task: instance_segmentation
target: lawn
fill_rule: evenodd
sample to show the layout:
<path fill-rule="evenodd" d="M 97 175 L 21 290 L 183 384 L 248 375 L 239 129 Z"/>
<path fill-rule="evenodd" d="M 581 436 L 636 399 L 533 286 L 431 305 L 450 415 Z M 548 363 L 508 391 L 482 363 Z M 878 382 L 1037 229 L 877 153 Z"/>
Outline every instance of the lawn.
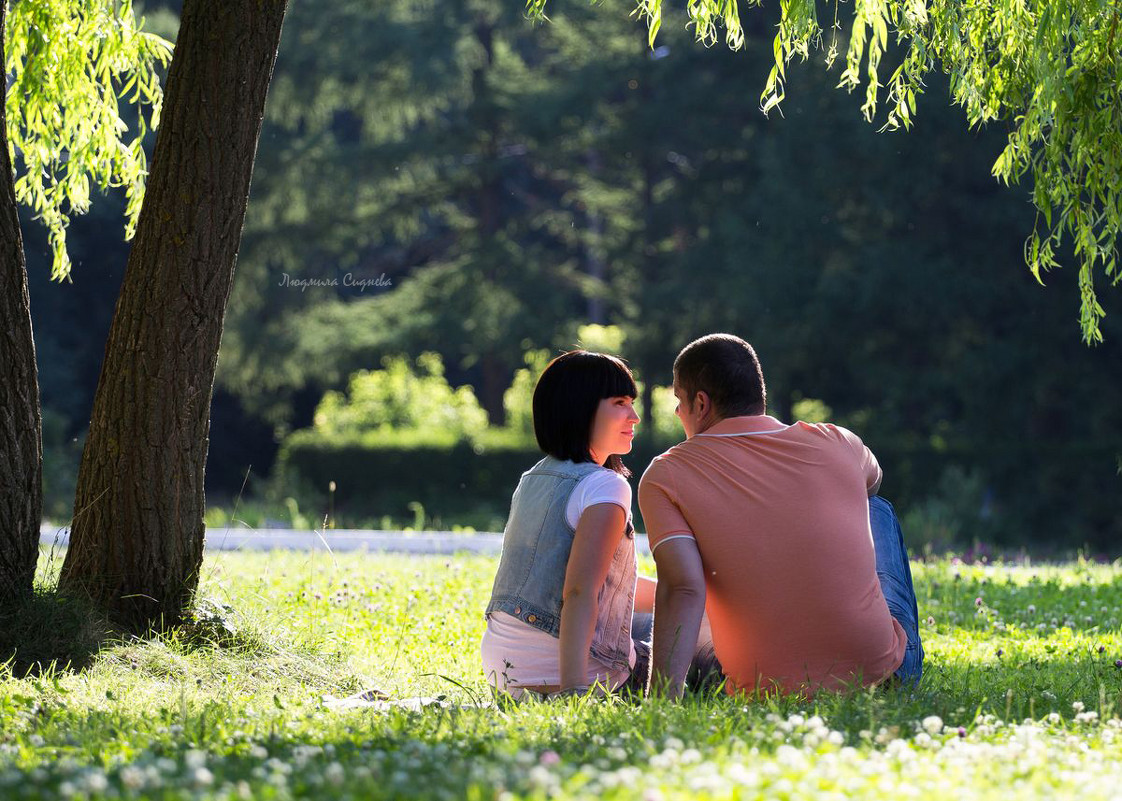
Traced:
<path fill-rule="evenodd" d="M 781 798 L 1055 796 L 1118 797 L 1122 707 L 1122 566 L 1082 563 L 1056 565 L 964 565 L 948 559 L 914 565 L 928 666 L 917 691 L 883 690 L 801 699 L 694 698 L 680 705 L 573 699 L 500 708 L 491 705 L 478 666 L 478 642 L 494 558 L 245 553 L 207 555 L 200 594 L 212 612 L 195 630 L 157 639 L 110 642 L 80 671 L 57 669 L 19 680 L 0 667 L 0 798 L 589 798 Z M 427 696 L 441 701 L 419 710 L 332 709 L 322 701 L 374 686 L 396 696 Z"/>

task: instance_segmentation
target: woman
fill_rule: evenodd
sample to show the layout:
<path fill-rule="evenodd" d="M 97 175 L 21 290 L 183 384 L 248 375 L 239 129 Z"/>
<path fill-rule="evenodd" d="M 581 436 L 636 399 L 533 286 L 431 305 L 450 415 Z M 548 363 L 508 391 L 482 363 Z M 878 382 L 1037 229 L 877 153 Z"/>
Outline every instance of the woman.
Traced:
<path fill-rule="evenodd" d="M 488 624 L 481 643 L 484 671 L 492 686 L 517 698 L 526 690 L 545 694 L 586 692 L 592 685 L 610 691 L 625 686 L 640 694 L 646 679 L 647 647 L 631 638 L 632 617 L 636 607 L 637 576 L 629 474 L 620 457 L 631 450 L 635 426 L 641 421 L 633 406 L 638 391 L 628 366 L 614 356 L 574 350 L 557 357 L 546 368 L 535 387 L 533 402 L 534 433 L 545 458 L 523 475 L 515 491 L 492 595 L 486 610 Z M 651 612 L 654 581 L 641 581 L 639 611 Z"/>

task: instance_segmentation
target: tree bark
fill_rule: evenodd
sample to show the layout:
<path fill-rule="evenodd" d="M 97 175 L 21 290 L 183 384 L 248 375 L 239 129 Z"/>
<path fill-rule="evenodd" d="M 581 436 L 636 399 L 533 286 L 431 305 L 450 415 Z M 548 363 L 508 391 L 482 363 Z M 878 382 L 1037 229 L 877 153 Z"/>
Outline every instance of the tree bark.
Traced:
<path fill-rule="evenodd" d="M 31 594 L 38 551 L 42 501 L 41 411 L 25 260 L 14 189 L 14 178 L 6 132 L 6 117 L 3 100 L 6 94 L 6 74 L 0 67 L 0 335 L 3 339 L 0 349 L 0 605 L 15 603 Z M 4 26 L 7 9 L 7 0 L 0 0 L 0 66 L 5 62 Z"/>
<path fill-rule="evenodd" d="M 61 589 L 86 595 L 129 630 L 169 626 L 181 619 L 197 586 L 203 548 L 205 502 L 203 481 L 208 444 L 210 403 L 225 311 L 232 283 L 265 101 L 277 52 L 287 0 L 185 0 L 144 202 L 110 332 L 80 467 L 69 549 L 60 576 Z"/>
<path fill-rule="evenodd" d="M 499 151 L 501 129 L 495 97 L 489 82 L 489 74 L 494 67 L 495 47 L 495 27 L 493 21 L 481 15 L 474 24 L 474 34 L 485 58 L 472 72 L 472 100 L 468 118 L 482 140 L 476 218 L 480 252 L 483 258 L 482 279 L 488 288 L 499 282 L 496 262 L 495 241 L 503 223 L 502 198 L 503 187 Z M 488 415 L 488 424 L 498 427 L 504 426 L 506 416 L 503 398 L 509 379 L 509 371 L 495 341 L 485 344 L 480 360 L 481 368 L 480 403 Z"/>

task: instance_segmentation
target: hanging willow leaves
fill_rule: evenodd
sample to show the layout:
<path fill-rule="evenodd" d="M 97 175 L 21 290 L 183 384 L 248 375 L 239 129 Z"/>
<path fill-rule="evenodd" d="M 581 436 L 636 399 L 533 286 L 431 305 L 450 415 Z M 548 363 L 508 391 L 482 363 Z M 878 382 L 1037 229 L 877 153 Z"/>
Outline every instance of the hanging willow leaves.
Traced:
<path fill-rule="evenodd" d="M 142 203 L 147 166 L 142 144 L 146 133 L 157 125 L 162 97 L 158 69 L 170 60 L 172 48 L 168 41 L 142 30 L 128 0 L 17 0 L 11 4 L 6 24 L 6 68 L 10 87 L 6 98 L 7 130 L 16 176 L 16 200 L 30 207 L 47 228 L 53 256 L 52 277 L 66 278 L 71 268 L 66 249 L 66 231 L 70 215 L 88 210 L 91 188 L 124 187 L 126 194 L 126 238 L 132 238 Z M 122 115 L 122 104 L 134 107 L 135 123 L 131 128 Z"/>
<path fill-rule="evenodd" d="M 926 75 L 937 69 L 949 75 L 952 100 L 963 108 L 971 127 L 1000 120 L 1009 130 L 1007 144 L 991 171 L 1004 184 L 1031 182 L 1032 199 L 1039 215 L 1025 246 L 1026 263 L 1038 281 L 1058 264 L 1056 252 L 1069 247 L 1078 264 L 1081 331 L 1087 343 L 1102 341 L 1100 323 L 1105 314 L 1096 294 L 1097 283 L 1118 284 L 1122 277 L 1118 248 L 1122 222 L 1122 39 L 1119 32 L 1122 0 L 853 0 L 849 40 L 839 86 L 851 90 L 864 86 L 863 113 L 871 122 L 883 104 L 886 128 L 911 127 Z M 780 0 L 780 19 L 773 45 L 775 62 L 761 94 L 761 107 L 766 113 L 783 101 L 786 65 L 794 58 L 807 59 L 811 50 L 824 52 L 828 66 L 835 61 L 841 4 L 834 0 L 832 29 L 826 38 L 813 0 Z M 712 45 L 723 26 L 727 45 L 737 50 L 745 43 L 736 0 L 688 0 L 686 11 L 698 41 Z M 649 23 L 652 41 L 662 19 L 661 0 L 640 0 L 638 11 Z M 532 17 L 543 17 L 547 0 L 529 0 L 526 7 Z M 898 64 L 886 77 L 882 61 L 891 47 Z"/>

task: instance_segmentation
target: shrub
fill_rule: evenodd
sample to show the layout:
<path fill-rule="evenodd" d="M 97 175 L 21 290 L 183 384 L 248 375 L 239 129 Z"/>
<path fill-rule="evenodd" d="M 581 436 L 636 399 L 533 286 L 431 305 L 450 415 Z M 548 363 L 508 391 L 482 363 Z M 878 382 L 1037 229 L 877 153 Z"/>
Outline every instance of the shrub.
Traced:
<path fill-rule="evenodd" d="M 383 360 L 383 369 L 358 372 L 352 375 L 346 394 L 332 391 L 325 394 L 314 415 L 314 430 L 324 436 L 356 435 L 386 437 L 398 435 L 442 442 L 454 441 L 480 433 L 487 427 L 487 416 L 469 386 L 451 387 L 444 376 L 444 367 L 440 356 L 434 353 L 423 353 L 416 359 L 415 368 L 404 357 L 389 357 Z"/>

